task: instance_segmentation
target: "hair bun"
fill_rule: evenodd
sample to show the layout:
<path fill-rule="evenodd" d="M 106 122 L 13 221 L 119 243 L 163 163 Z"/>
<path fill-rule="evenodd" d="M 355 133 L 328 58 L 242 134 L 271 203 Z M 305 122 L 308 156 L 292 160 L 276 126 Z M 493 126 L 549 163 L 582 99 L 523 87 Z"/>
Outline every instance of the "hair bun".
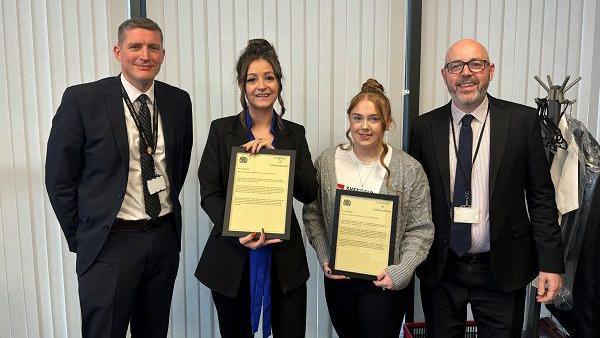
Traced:
<path fill-rule="evenodd" d="M 254 54 L 258 54 L 275 53 L 275 49 L 274 48 L 270 43 L 270 42 L 266 40 L 261 38 L 256 38 L 258 39 L 250 39 L 245 49 L 247 51 Z"/>
<path fill-rule="evenodd" d="M 372 78 L 368 78 L 363 84 L 361 88 L 361 92 L 374 92 L 382 94 L 384 94 L 384 87 L 376 80 Z"/>

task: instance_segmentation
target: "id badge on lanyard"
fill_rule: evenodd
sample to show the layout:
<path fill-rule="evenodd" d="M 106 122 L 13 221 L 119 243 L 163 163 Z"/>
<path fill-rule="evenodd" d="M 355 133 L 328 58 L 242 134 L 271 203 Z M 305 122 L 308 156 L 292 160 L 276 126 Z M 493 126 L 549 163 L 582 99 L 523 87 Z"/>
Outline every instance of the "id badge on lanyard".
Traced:
<path fill-rule="evenodd" d="M 453 221 L 456 223 L 466 223 L 475 224 L 480 222 L 480 213 L 479 209 L 472 206 L 470 202 L 471 198 L 469 191 L 472 190 L 469 188 L 465 193 L 465 201 L 467 201 L 467 205 L 465 205 L 458 207 L 453 207 Z M 483 135 L 489 113 L 489 108 L 488 108 L 482 129 L 480 133 L 474 158 L 473 159 L 473 163 L 477 156 Z M 456 156 L 458 157 L 458 151 L 456 145 L 454 127 L 452 118 L 451 116 L 452 134 Z M 457 160 L 457 165 L 461 165 L 460 164 Z"/>
<path fill-rule="evenodd" d="M 469 223 L 474 224 L 479 223 L 480 215 L 479 209 L 467 206 L 460 207 L 454 207 L 454 223 Z"/>

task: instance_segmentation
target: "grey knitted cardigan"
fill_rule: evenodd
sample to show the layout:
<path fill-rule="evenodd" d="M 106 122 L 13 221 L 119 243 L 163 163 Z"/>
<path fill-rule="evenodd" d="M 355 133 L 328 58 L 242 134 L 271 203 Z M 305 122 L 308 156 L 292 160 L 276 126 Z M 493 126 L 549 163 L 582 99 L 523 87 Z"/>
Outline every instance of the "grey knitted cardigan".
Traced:
<path fill-rule="evenodd" d="M 427 177 L 421 166 L 417 161 L 401 150 L 393 148 L 391 160 L 388 167 L 391 173 L 390 183 L 392 191 L 386 186 L 387 174 L 378 193 L 399 195 L 399 203 L 394 260 L 393 265 L 387 267 L 387 272 L 393 280 L 394 289 L 401 289 L 407 286 L 416 268 L 426 257 L 433 240 L 434 232 L 434 226 L 432 222 L 430 192 Z M 336 147 L 325 150 L 315 161 L 315 166 L 317 170 L 317 179 L 320 184 L 319 194 L 316 200 L 310 204 L 303 205 L 303 220 L 308 239 L 315 250 L 321 264 L 329 262 L 331 244 L 333 213 L 337 184 L 335 164 L 335 157 Z"/>

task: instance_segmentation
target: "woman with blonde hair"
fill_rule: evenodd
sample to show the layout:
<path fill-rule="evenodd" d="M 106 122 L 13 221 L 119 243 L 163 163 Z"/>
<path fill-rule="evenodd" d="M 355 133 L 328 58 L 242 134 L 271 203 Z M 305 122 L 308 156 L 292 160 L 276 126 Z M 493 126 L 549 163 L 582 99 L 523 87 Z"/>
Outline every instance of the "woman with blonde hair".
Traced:
<path fill-rule="evenodd" d="M 316 200 L 304 206 L 303 219 L 308 238 L 315 251 L 323 269 L 326 300 L 333 325 L 340 337 L 398 337 L 406 306 L 405 293 L 402 289 L 408 285 L 416 268 L 426 257 L 433 239 L 434 227 L 431 218 L 431 204 L 427 177 L 420 164 L 406 153 L 384 142 L 384 134 L 393 124 L 390 103 L 381 84 L 373 79 L 368 79 L 362 86 L 361 90 L 351 101 L 347 111 L 349 126 L 346 135 L 348 142 L 326 150 L 315 161 L 320 190 Z M 399 196 L 398 212 L 393 264 L 381 271 L 375 281 L 348 278 L 333 273 L 329 264 L 336 189 L 341 189 Z"/>

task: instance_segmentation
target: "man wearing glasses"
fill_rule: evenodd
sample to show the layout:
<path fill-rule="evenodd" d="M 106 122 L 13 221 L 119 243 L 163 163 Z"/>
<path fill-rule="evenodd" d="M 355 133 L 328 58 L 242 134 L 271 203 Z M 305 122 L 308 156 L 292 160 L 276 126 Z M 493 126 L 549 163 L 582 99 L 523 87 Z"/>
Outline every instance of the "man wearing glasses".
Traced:
<path fill-rule="evenodd" d="M 422 164 L 428 176 L 431 189 L 433 219 L 435 226 L 435 238 L 427 259 L 417 270 L 421 283 L 421 294 L 427 326 L 428 337 L 464 337 L 467 304 L 470 304 L 480 335 L 484 337 L 520 337 L 524 316 L 525 287 L 534 277 L 539 276 L 537 301 L 546 302 L 552 300 L 562 285 L 561 273 L 564 269 L 562 244 L 554 193 L 535 109 L 495 98 L 486 93 L 495 70 L 485 47 L 475 40 L 465 39 L 453 44 L 447 52 L 441 74 L 452 99 L 449 103 L 417 118 L 412 125 L 409 153 Z"/>

